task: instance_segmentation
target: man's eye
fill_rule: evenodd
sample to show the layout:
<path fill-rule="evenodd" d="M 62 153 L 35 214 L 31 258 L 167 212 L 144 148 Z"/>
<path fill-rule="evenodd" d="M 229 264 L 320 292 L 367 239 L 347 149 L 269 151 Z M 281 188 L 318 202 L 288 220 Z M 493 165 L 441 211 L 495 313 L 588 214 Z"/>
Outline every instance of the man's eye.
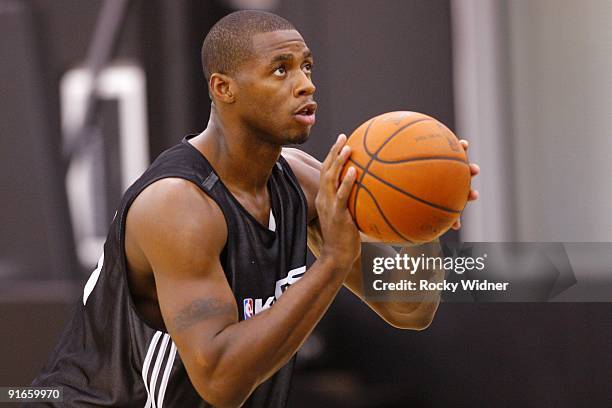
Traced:
<path fill-rule="evenodd" d="M 275 68 L 274 75 L 279 76 L 284 76 L 286 74 L 286 70 L 285 67 L 281 66 L 276 69 Z"/>
<path fill-rule="evenodd" d="M 307 73 L 311 73 L 313 68 L 312 64 L 305 64 L 303 67 L 303 68 Z"/>

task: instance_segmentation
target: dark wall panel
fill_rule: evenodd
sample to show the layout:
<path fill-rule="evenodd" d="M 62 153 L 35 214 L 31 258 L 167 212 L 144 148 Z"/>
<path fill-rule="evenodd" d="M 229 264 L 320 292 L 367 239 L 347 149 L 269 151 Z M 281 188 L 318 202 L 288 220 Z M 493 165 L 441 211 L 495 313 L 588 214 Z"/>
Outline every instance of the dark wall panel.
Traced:
<path fill-rule="evenodd" d="M 322 0 L 307 1 L 289 0 L 283 2 L 279 12 L 294 23 L 312 49 L 315 57 L 314 77 L 319 105 L 316 124 L 311 139 L 304 147 L 322 160 L 338 133 L 344 132 L 348 134 L 364 121 L 377 114 L 395 110 L 412 110 L 431 114 L 452 128 L 454 124 L 452 86 L 450 11 L 449 0 L 417 1 L 387 0 L 383 1 L 351 0 L 326 1 Z"/>
<path fill-rule="evenodd" d="M 44 50 L 45 44 L 38 28 L 36 15 L 26 2 L 6 1 L 0 4 L 0 106 L 0 183 L 2 208 L 0 218 L 2 229 L 0 237 L 0 279 L 12 279 L 30 277 L 56 278 L 69 275 L 74 272 L 74 249 L 71 239 L 71 232 L 60 162 L 58 119 L 54 115 L 52 89 L 49 82 Z"/>

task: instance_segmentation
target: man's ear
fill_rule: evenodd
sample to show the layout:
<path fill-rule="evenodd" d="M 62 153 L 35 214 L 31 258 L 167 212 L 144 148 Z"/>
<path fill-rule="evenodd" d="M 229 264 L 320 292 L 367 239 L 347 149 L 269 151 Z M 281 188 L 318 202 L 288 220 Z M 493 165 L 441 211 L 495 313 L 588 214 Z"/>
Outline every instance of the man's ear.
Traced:
<path fill-rule="evenodd" d="M 211 95 L 217 101 L 226 103 L 230 104 L 235 102 L 235 91 L 236 85 L 234 80 L 230 77 L 224 74 L 218 73 L 213 73 L 210 77 L 209 83 L 209 87 Z"/>

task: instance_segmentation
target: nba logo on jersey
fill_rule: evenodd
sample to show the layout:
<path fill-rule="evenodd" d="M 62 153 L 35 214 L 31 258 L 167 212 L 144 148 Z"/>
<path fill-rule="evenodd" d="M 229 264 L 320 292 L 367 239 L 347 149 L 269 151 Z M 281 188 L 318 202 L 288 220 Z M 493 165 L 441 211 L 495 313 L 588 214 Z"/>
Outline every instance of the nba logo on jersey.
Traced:
<path fill-rule="evenodd" d="M 243 300 L 244 316 L 244 320 L 248 319 L 252 317 L 254 313 L 253 300 L 252 298 L 247 298 Z"/>

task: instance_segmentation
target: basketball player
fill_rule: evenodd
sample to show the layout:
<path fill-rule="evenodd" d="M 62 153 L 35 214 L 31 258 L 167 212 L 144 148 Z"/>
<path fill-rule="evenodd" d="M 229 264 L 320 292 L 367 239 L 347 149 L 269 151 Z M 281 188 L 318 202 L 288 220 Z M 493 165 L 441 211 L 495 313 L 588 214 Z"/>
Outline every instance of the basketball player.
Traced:
<path fill-rule="evenodd" d="M 306 154 L 283 145 L 304 143 L 315 120 L 314 86 L 311 80 L 313 58 L 303 39 L 289 22 L 273 14 L 245 10 L 226 16 L 213 27 L 203 43 L 202 58 L 212 103 L 208 127 L 199 135 L 186 137 L 181 143 L 162 153 L 125 195 L 111 226 L 101 259 L 86 285 L 83 297 L 47 366 L 32 385 L 63 386 L 65 406 L 168 407 L 285 407 L 296 353 L 333 300 L 342 284 L 363 298 L 358 267 L 360 236 L 347 209 L 347 199 L 355 178 L 354 168 L 339 182 L 340 171 L 351 152 L 340 135 L 322 164 Z M 438 302 L 380 303 L 371 305 L 385 320 L 400 328 L 422 329 L 430 323 Z M 307 236 L 318 259 L 306 270 Z"/>

